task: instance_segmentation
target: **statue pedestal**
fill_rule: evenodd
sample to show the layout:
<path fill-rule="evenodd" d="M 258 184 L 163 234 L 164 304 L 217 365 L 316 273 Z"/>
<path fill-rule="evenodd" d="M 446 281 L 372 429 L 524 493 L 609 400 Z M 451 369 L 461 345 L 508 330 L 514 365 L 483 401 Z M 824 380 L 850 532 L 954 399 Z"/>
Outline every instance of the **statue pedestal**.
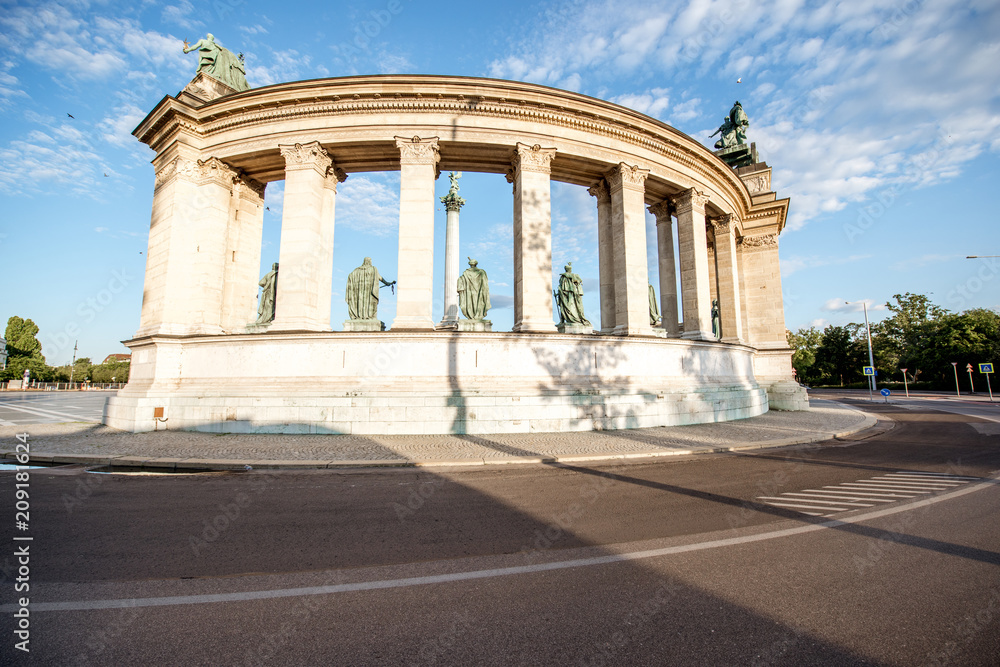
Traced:
<path fill-rule="evenodd" d="M 588 324 L 565 323 L 561 323 L 556 326 L 559 333 L 576 334 L 593 334 L 594 332 L 593 326 Z"/>
<path fill-rule="evenodd" d="M 719 157 L 730 166 L 734 168 L 742 167 L 754 164 L 757 160 L 757 152 L 754 144 L 739 144 L 732 146 L 714 151 L 714 154 Z"/>
<path fill-rule="evenodd" d="M 272 322 L 260 323 L 254 322 L 247 325 L 246 329 L 246 333 L 265 333 L 271 326 Z"/>
<path fill-rule="evenodd" d="M 197 107 L 202 106 L 221 97 L 239 92 L 238 90 L 206 73 L 199 71 L 178 95 L 178 99 Z"/>
<path fill-rule="evenodd" d="M 376 319 L 371 320 L 351 320 L 345 321 L 343 331 L 348 332 L 361 332 L 384 331 L 385 327 L 384 323 Z"/>
<path fill-rule="evenodd" d="M 492 325 L 491 321 L 485 320 L 458 320 L 458 331 L 483 332 L 492 332 Z"/>

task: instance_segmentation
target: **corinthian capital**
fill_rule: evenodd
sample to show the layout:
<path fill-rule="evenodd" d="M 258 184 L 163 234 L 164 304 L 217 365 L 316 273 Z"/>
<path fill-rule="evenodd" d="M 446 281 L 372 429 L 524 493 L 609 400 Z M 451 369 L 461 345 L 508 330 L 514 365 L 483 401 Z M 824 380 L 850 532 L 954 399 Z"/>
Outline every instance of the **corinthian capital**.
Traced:
<path fill-rule="evenodd" d="M 642 169 L 637 166 L 628 165 L 625 163 L 620 163 L 604 174 L 609 187 L 612 191 L 619 190 L 624 188 L 643 191 L 644 189 L 644 182 L 649 173 L 648 169 Z"/>
<path fill-rule="evenodd" d="M 588 193 L 597 199 L 598 205 L 610 203 L 610 191 L 606 182 L 603 179 L 596 184 L 588 189 Z"/>
<path fill-rule="evenodd" d="M 649 206 L 648 210 L 656 219 L 656 224 L 670 224 L 673 211 L 673 207 L 667 199 L 658 203 Z"/>
<path fill-rule="evenodd" d="M 557 152 L 555 148 L 543 148 L 538 144 L 531 146 L 517 142 L 516 149 L 511 159 L 512 169 L 515 177 L 521 172 L 531 172 L 547 174 L 551 174 L 551 162 Z"/>
<path fill-rule="evenodd" d="M 709 200 L 709 197 L 703 192 L 698 191 L 694 188 L 690 188 L 674 197 L 670 200 L 678 214 L 696 211 L 703 213 L 705 205 Z"/>
<path fill-rule="evenodd" d="M 708 218 L 708 221 L 717 235 L 723 235 L 731 233 L 735 230 L 738 220 L 733 214 L 728 213 L 721 216 Z"/>
<path fill-rule="evenodd" d="M 422 138 L 415 136 L 411 138 L 395 137 L 396 144 L 400 151 L 401 163 L 431 165 L 436 166 L 440 159 L 438 137 Z"/>
<path fill-rule="evenodd" d="M 333 162 L 331 157 L 322 147 L 318 141 L 305 144 L 279 145 L 279 149 L 286 162 L 286 168 L 298 169 L 313 168 L 325 175 Z"/>

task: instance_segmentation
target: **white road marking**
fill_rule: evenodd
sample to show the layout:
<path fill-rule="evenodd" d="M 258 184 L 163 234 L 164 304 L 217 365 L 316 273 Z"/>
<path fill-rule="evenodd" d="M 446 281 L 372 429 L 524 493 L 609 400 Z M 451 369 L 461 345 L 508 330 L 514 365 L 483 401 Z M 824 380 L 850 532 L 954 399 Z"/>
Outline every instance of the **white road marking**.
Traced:
<path fill-rule="evenodd" d="M 8 409 L 23 412 L 37 416 L 52 418 L 69 418 L 75 421 L 94 421 L 81 415 L 61 412 L 57 411 L 43 410 L 35 408 L 29 408 L 21 406 L 15 406 L 8 403 L 0 403 L 0 408 Z"/>
<path fill-rule="evenodd" d="M 801 498 L 789 497 L 783 494 L 781 497 L 758 497 L 758 499 L 772 501 L 776 500 L 781 501 L 791 501 L 814 504 L 821 505 L 826 505 L 841 506 L 839 505 L 853 506 L 872 507 L 873 505 L 860 504 L 846 501 L 846 499 L 842 499 L 838 502 L 834 502 L 825 500 L 814 499 L 811 497 Z M 774 505 L 777 503 L 772 502 L 768 502 L 769 505 Z"/>
<path fill-rule="evenodd" d="M 927 486 L 946 487 L 960 486 L 965 482 L 960 482 L 940 481 L 928 479 L 901 479 L 885 476 L 887 477 L 875 477 L 870 479 L 874 481 L 886 482 L 894 484 Z"/>
<path fill-rule="evenodd" d="M 913 498 L 917 496 L 898 493 L 885 493 L 871 492 L 867 491 L 867 487 L 864 487 L 866 491 L 851 489 L 847 489 L 841 488 L 845 485 L 837 486 L 823 487 L 832 490 L 840 490 L 840 492 L 849 493 L 861 496 L 870 497 L 901 498 Z"/>
<path fill-rule="evenodd" d="M 802 503 L 780 502 L 769 501 L 766 504 L 770 506 L 781 507 L 796 509 L 800 508 L 818 510 L 822 510 L 828 512 L 834 512 L 847 511 L 850 507 L 841 507 L 837 506 L 833 507 L 829 507 L 819 506 L 819 504 L 807 504 L 803 501 Z M 795 499 L 786 499 L 790 501 Z"/>
<path fill-rule="evenodd" d="M 908 488 L 902 489 L 875 484 L 871 484 L 863 482 L 856 482 L 854 483 L 845 483 L 841 485 L 843 487 L 861 489 L 865 489 L 878 490 L 888 492 L 900 492 L 905 491 L 906 493 L 917 494 L 928 494 L 932 492 L 929 490 L 921 490 Z"/>
<path fill-rule="evenodd" d="M 843 502 L 851 502 L 858 505 L 866 507 L 872 507 L 875 505 L 861 503 L 860 501 L 864 500 L 868 502 L 879 502 L 890 503 L 895 501 L 889 500 L 877 500 L 873 501 L 870 499 L 857 498 L 849 496 L 845 496 L 829 494 L 794 492 L 783 493 L 783 497 L 802 497 L 802 499 L 821 499 L 819 498 L 834 499 Z"/>
<path fill-rule="evenodd" d="M 672 555 L 773 540 L 854 524 L 917 509 L 996 486 L 996 478 L 985 482 L 907 504 L 834 520 L 758 534 L 655 549 L 523 566 L 467 571 L 389 580 L 379 580 L 333 585 L 296 588 L 180 596 L 56 602 L 33 602 L 31 612 L 99 610 L 146 607 L 154 607 L 284 598 L 311 595 L 326 595 L 347 592 L 390 589 L 482 579 L 583 567 L 630 562 Z M 0 613 L 13 613 L 19 608 L 13 604 L 0 605 Z M 440 560 L 420 565 L 428 567 L 440 567 Z"/>

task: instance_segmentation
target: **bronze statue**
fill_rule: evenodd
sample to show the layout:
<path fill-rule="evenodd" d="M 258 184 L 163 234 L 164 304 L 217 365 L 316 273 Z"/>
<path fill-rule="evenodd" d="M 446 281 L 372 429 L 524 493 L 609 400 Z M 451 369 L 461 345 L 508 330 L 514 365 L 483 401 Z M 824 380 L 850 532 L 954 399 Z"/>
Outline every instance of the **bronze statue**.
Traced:
<path fill-rule="evenodd" d="M 275 317 L 275 305 L 277 281 L 279 264 L 273 262 L 272 270 L 265 275 L 259 282 L 259 286 L 263 288 L 260 296 L 257 324 L 266 324 L 272 322 Z"/>
<path fill-rule="evenodd" d="M 582 300 L 583 293 L 582 288 L 582 279 L 576 274 L 572 272 L 572 262 L 565 265 L 565 271 L 560 276 L 556 297 L 561 323 L 586 325 L 591 326 L 590 322 L 584 317 L 584 310 Z"/>
<path fill-rule="evenodd" d="M 478 268 L 478 261 L 469 257 L 469 266 L 458 279 L 457 285 L 460 308 L 464 316 L 470 321 L 482 321 L 491 307 L 489 292 L 488 276 L 484 270 Z"/>
<path fill-rule="evenodd" d="M 381 285 L 390 286 L 396 285 L 396 281 L 389 282 L 382 278 L 377 269 L 373 265 L 370 257 L 365 257 L 362 265 L 353 270 L 348 277 L 345 293 L 345 300 L 348 306 L 350 320 L 377 320 L 377 311 L 379 300 L 379 292 Z"/>

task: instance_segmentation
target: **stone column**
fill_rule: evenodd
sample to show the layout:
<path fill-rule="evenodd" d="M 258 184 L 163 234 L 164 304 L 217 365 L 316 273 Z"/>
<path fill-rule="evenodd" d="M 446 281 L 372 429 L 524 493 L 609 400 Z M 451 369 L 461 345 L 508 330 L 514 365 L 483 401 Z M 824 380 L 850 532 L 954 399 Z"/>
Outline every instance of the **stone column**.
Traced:
<path fill-rule="evenodd" d="M 459 302 L 457 288 L 457 282 L 460 275 L 459 234 L 459 221 L 460 209 L 466 203 L 461 197 L 448 195 L 440 198 L 447 211 L 444 283 L 444 292 L 443 296 L 444 312 L 442 320 L 437 327 L 441 329 L 457 329 L 460 317 Z"/>
<path fill-rule="evenodd" d="M 650 212 L 656 219 L 659 275 L 659 288 L 661 301 L 660 308 L 662 320 L 662 327 L 669 337 L 680 337 L 680 330 L 678 317 L 677 284 L 676 266 L 674 252 L 672 218 L 672 208 L 668 200 L 648 207 Z"/>
<path fill-rule="evenodd" d="M 233 193 L 233 207 L 227 239 L 225 281 L 223 301 L 222 328 L 227 332 L 244 332 L 248 324 L 255 322 L 257 315 L 257 300 L 263 225 L 264 199 L 265 185 L 242 175 L 236 180 Z"/>
<path fill-rule="evenodd" d="M 551 249 L 551 217 L 550 184 L 551 162 L 557 150 L 518 143 L 512 159 L 512 171 L 510 177 L 514 184 L 514 214 L 513 219 L 515 288 L 514 293 L 514 332 L 554 332 L 552 286 Z"/>
<path fill-rule="evenodd" d="M 140 329 L 136 332 L 135 337 L 157 334 L 221 334 L 226 242 L 231 213 L 233 183 L 237 173 L 217 158 L 197 159 L 197 152 L 184 146 L 160 162 L 153 161 L 157 167 L 148 248 Z"/>
<path fill-rule="evenodd" d="M 330 309 L 334 224 L 334 200 L 338 178 L 331 158 L 317 141 L 308 144 L 280 145 L 279 149 L 286 161 L 285 186 L 279 253 L 279 267 L 275 305 L 275 318 L 269 330 L 330 331 Z"/>
<path fill-rule="evenodd" d="M 736 234 L 737 220 L 731 213 L 710 220 L 714 231 L 721 330 L 719 338 L 724 342 L 742 344 L 744 340 L 739 276 L 736 245 Z"/>
<path fill-rule="evenodd" d="M 614 263 L 613 244 L 613 232 L 611 224 L 611 197 L 606 181 L 602 179 L 599 183 L 588 189 L 589 193 L 597 199 L 598 219 L 598 242 L 600 285 L 601 333 L 612 334 L 616 324 Z"/>
<path fill-rule="evenodd" d="M 433 296 L 434 215 L 435 206 L 434 189 L 439 158 L 437 137 L 423 139 L 416 136 L 410 138 L 395 137 L 400 154 L 401 169 L 398 268 L 397 312 L 391 328 L 395 330 L 434 330 L 432 306 Z"/>
<path fill-rule="evenodd" d="M 678 238 L 684 323 L 683 339 L 714 340 L 711 324 L 711 300 L 710 293 L 706 225 L 704 209 L 708 197 L 692 188 L 672 199 L 678 222 Z"/>
<path fill-rule="evenodd" d="M 644 182 L 649 170 L 621 163 L 604 175 L 609 187 L 611 202 L 611 219 L 615 280 L 615 335 L 652 335 L 649 312 L 649 301 L 644 199 Z"/>

